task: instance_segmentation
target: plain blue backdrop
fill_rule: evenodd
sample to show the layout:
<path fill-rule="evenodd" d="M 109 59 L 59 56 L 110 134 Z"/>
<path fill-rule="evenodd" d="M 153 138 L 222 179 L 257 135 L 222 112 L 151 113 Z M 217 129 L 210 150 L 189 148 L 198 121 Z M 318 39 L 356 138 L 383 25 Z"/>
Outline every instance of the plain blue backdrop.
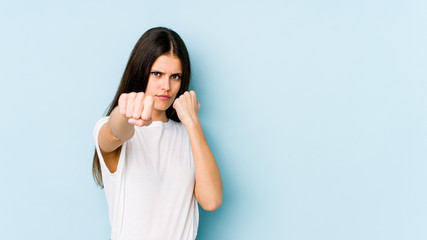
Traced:
<path fill-rule="evenodd" d="M 70 239 L 105 240 L 109 238 L 110 232 L 105 192 L 96 187 L 91 174 L 94 145 L 92 133 L 95 122 L 103 116 L 114 95 L 133 47 L 141 35 L 150 28 L 160 26 L 172 28 L 181 35 L 188 47 L 194 73 L 190 87 L 197 92 L 201 107 L 199 114 L 205 134 L 220 168 L 224 189 L 223 204 L 215 213 L 201 210 L 198 240 L 216 239 L 359 240 L 427 240 L 427 153 L 426 149 L 427 139 L 427 6 L 426 1 L 256 1 L 232 2 L 222 0 L 213 2 L 189 1 L 9 1 L 0 3 L 0 48 L 1 110 L 0 239 Z"/>

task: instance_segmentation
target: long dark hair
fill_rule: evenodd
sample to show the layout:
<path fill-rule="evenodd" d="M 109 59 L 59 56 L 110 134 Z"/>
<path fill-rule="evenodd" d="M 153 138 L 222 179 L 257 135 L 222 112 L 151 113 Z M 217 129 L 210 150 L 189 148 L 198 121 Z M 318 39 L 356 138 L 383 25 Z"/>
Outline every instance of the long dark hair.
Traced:
<path fill-rule="evenodd" d="M 181 81 L 181 85 L 176 97 L 178 97 L 188 90 L 191 74 L 190 60 L 188 52 L 183 40 L 181 38 L 176 32 L 168 28 L 162 27 L 156 27 L 150 29 L 143 34 L 138 41 L 132 51 L 123 75 L 121 81 L 114 98 L 111 103 L 107 108 L 108 110 L 105 116 L 109 116 L 118 103 L 119 98 L 122 93 L 139 92 L 145 92 L 147 85 L 152 65 L 156 59 L 160 56 L 171 52 L 181 60 L 182 67 L 183 71 Z M 92 173 L 96 184 L 102 188 L 104 188 L 99 160 L 96 150 L 95 151 L 93 159 Z M 166 110 L 166 116 L 175 121 L 180 122 L 180 121 L 172 105 Z"/>

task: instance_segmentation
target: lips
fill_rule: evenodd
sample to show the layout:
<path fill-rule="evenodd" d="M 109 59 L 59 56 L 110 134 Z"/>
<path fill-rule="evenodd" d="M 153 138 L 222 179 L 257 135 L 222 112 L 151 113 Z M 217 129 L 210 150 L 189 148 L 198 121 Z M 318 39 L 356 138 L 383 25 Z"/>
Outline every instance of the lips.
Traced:
<path fill-rule="evenodd" d="M 163 100 L 167 100 L 171 98 L 167 95 L 156 95 L 157 97 Z"/>

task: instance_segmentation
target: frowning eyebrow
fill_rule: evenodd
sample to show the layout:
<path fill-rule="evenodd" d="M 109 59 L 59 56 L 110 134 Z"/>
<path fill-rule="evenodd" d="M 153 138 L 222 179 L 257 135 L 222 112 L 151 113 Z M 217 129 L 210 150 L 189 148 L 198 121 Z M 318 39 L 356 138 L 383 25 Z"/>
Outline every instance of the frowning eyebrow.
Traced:
<path fill-rule="evenodd" d="M 165 73 L 163 72 L 158 70 L 152 69 L 151 72 L 157 72 L 163 74 Z M 180 72 L 176 73 L 171 74 L 173 75 L 182 75 L 182 73 Z"/>

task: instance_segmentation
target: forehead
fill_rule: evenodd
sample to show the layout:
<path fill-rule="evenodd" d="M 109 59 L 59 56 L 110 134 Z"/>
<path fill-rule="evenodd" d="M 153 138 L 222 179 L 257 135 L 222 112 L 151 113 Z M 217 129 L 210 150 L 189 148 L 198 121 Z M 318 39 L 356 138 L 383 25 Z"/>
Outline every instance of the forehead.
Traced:
<path fill-rule="evenodd" d="M 182 73 L 182 65 L 180 59 L 176 56 L 172 54 L 167 54 L 169 55 L 162 55 L 158 57 L 155 61 L 152 66 L 152 69 L 166 73 Z"/>

